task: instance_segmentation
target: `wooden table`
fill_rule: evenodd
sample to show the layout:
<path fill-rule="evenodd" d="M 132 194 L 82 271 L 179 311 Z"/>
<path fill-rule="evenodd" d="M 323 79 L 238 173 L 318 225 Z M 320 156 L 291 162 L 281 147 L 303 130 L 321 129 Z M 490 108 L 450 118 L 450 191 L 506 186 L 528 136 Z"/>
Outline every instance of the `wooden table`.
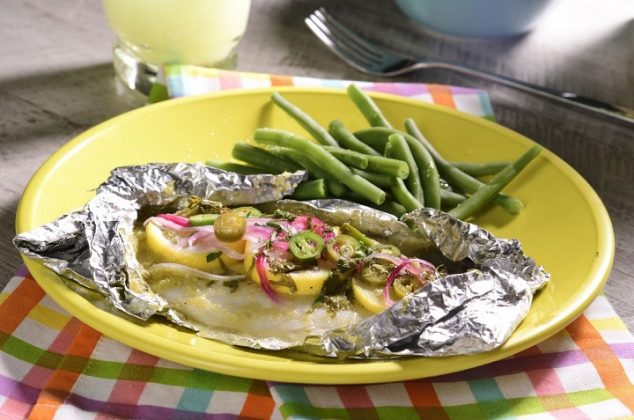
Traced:
<path fill-rule="evenodd" d="M 431 33 L 404 17 L 392 2 L 375 0 L 320 1 L 254 0 L 248 31 L 239 48 L 239 70 L 349 79 L 368 79 L 339 61 L 312 36 L 304 26 L 303 18 L 322 5 L 357 29 L 387 46 L 415 55 L 423 54 L 501 73 L 531 82 L 573 92 L 634 109 L 634 4 L 620 0 L 556 0 L 535 31 L 526 36 L 497 40 L 481 40 L 450 38 Z M 142 105 L 145 99 L 116 85 L 110 61 L 113 36 L 106 23 L 98 0 L 0 0 L 0 145 L 0 288 L 22 263 L 11 242 L 18 199 L 29 178 L 48 156 L 68 140 L 86 129 L 111 117 Z M 634 124 L 626 124 L 547 102 L 503 88 L 441 72 L 421 72 L 403 79 L 484 87 L 491 95 L 498 121 L 548 147 L 580 172 L 601 196 L 611 216 L 616 236 L 616 254 L 613 270 L 604 291 L 629 328 L 634 331 L 634 164 Z"/>

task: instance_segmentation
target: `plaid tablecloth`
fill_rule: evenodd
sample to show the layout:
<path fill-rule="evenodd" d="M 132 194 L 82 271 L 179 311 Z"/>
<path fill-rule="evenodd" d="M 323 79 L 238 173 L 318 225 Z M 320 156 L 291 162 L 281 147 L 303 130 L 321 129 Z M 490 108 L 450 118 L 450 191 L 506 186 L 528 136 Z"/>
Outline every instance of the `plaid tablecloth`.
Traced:
<path fill-rule="evenodd" d="M 607 418 L 634 418 L 634 338 L 603 296 L 599 296 L 580 317 L 557 335 L 513 357 L 464 372 L 421 380 L 373 385 L 323 386 L 268 382 L 228 376 L 182 366 L 133 349 L 106 337 L 74 318 L 52 301 L 23 268 L 0 294 L 0 418 L 68 419 L 155 418 L 357 418 L 361 419 L 530 418 L 600 419 Z M 165 79 L 170 96 L 181 96 L 221 89 L 276 85 L 341 86 L 347 82 L 229 72 L 178 66 L 166 69 Z M 371 83 L 363 83 L 361 87 L 407 95 L 453 107 L 477 115 L 492 117 L 486 94 L 474 90 L 441 86 Z"/>

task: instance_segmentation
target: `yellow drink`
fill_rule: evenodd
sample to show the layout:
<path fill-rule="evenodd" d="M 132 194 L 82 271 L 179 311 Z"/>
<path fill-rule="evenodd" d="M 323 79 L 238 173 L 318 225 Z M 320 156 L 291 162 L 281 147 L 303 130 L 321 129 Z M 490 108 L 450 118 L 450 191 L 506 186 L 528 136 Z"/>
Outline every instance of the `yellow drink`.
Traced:
<path fill-rule="evenodd" d="M 250 6 L 250 0 L 103 0 L 103 7 L 108 21 L 118 38 L 115 48 L 115 66 L 120 76 L 129 83 L 130 76 L 138 77 L 138 65 L 145 65 L 155 69 L 161 64 L 176 63 L 224 67 L 231 66 L 235 61 L 235 49 L 246 28 Z"/>

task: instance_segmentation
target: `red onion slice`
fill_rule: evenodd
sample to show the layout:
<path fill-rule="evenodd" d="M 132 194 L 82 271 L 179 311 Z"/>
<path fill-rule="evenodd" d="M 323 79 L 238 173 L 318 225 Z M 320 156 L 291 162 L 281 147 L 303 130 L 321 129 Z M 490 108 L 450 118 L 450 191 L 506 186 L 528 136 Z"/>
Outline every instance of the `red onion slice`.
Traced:
<path fill-rule="evenodd" d="M 279 303 L 281 300 L 278 294 L 273 290 L 267 277 L 265 256 L 263 252 L 260 252 L 257 256 L 255 262 L 255 267 L 260 280 L 260 284 L 262 288 L 269 297 L 274 301 Z"/>
<path fill-rule="evenodd" d="M 385 286 L 383 290 L 383 295 L 385 303 L 390 306 L 394 303 L 391 299 L 389 295 L 389 290 L 393 283 L 396 278 L 402 269 L 406 267 L 410 263 L 409 259 L 398 264 L 395 269 L 388 275 Z"/>
<path fill-rule="evenodd" d="M 190 223 L 188 218 L 180 215 L 174 214 L 159 214 L 155 217 L 164 219 L 181 226 L 185 227 L 189 227 Z"/>

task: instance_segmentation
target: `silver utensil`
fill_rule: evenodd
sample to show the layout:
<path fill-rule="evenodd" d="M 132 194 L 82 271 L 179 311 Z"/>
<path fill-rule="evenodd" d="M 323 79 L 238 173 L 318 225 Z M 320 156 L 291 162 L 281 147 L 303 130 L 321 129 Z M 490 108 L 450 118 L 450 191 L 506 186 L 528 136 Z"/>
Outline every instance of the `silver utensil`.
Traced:
<path fill-rule="evenodd" d="M 312 32 L 334 53 L 351 66 L 364 73 L 377 76 L 392 77 L 418 70 L 427 69 L 443 69 L 497 83 L 529 93 L 567 104 L 572 104 L 581 108 L 613 117 L 629 123 L 634 123 L 634 111 L 623 107 L 610 104 L 570 92 L 564 92 L 518 80 L 505 76 L 474 69 L 451 63 L 409 58 L 389 52 L 347 28 L 321 7 L 306 18 L 305 22 Z"/>

